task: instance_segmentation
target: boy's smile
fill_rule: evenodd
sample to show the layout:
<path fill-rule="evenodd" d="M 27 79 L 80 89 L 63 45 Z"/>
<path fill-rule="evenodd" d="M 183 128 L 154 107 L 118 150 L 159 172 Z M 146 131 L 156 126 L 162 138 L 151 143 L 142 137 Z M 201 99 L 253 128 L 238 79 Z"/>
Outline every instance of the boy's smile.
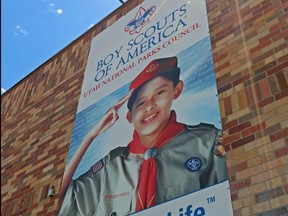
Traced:
<path fill-rule="evenodd" d="M 153 120 L 155 116 L 156 118 L 157 114 L 154 114 L 150 116 L 149 117 L 144 119 L 143 122 L 146 123 L 147 123 Z"/>
<path fill-rule="evenodd" d="M 179 90 L 178 85 L 174 88 L 173 82 L 170 80 L 161 76 L 159 76 L 149 81 L 142 86 L 138 93 L 135 101 L 132 107 L 131 112 L 128 112 L 127 117 L 130 123 L 133 123 L 134 127 L 137 132 L 143 145 L 147 140 L 155 140 L 163 130 L 169 122 L 171 110 L 172 103 L 175 98 L 178 97 Z"/>

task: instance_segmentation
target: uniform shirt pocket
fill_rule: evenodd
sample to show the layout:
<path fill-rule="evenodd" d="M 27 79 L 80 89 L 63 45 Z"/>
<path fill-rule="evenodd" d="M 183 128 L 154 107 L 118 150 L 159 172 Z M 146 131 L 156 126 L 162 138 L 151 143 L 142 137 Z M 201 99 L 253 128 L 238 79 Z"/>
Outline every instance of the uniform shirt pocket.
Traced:
<path fill-rule="evenodd" d="M 165 195 L 164 200 L 165 202 L 175 198 L 176 197 L 178 197 L 181 193 L 181 186 L 179 185 L 173 185 L 175 186 L 170 186 L 165 189 Z"/>
<path fill-rule="evenodd" d="M 164 199 L 165 202 L 190 193 L 197 190 L 201 189 L 199 182 L 200 181 L 196 181 L 197 178 L 192 179 L 190 178 L 184 178 L 186 179 L 182 179 L 182 181 L 174 185 L 169 186 L 165 188 L 165 192 Z"/>
<path fill-rule="evenodd" d="M 121 193 L 113 194 L 106 194 L 104 198 L 105 199 L 100 200 L 99 205 L 96 212 L 93 216 L 123 216 L 128 214 L 131 213 L 132 200 L 131 195 L 131 191 L 126 191 Z"/>

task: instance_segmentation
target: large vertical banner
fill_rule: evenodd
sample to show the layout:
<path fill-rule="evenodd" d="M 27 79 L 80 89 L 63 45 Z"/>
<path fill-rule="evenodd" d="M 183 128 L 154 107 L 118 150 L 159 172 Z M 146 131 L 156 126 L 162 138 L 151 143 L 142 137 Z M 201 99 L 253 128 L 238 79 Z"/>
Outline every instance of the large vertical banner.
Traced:
<path fill-rule="evenodd" d="M 59 206 L 59 215 L 92 215 L 98 216 L 115 215 L 120 216 L 129 214 L 174 216 L 187 215 L 233 215 L 230 197 L 230 192 L 225 159 L 225 150 L 222 144 L 221 126 L 216 84 L 206 11 L 205 0 L 190 1 L 184 0 L 146 0 L 141 4 L 93 39 L 87 64 L 66 166 L 60 193 Z"/>

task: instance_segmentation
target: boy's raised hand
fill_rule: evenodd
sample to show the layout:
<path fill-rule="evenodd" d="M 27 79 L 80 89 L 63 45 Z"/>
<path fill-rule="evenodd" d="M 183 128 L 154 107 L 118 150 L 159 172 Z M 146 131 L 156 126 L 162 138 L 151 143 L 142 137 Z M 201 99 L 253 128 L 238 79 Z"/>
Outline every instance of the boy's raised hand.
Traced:
<path fill-rule="evenodd" d="M 107 111 L 99 121 L 92 129 L 89 133 L 92 139 L 94 139 L 96 136 L 105 131 L 114 125 L 114 124 L 119 118 L 118 111 L 123 105 L 131 96 L 133 92 L 133 89 L 132 89 L 124 96 L 111 108 Z"/>
<path fill-rule="evenodd" d="M 130 91 L 115 104 L 112 108 L 108 110 L 100 120 L 88 133 L 71 159 L 65 170 L 63 179 L 60 192 L 59 191 L 59 195 L 58 210 L 61 205 L 62 205 L 66 191 L 74 173 L 76 169 L 82 158 L 89 146 L 95 138 L 97 136 L 111 127 L 117 121 L 119 117 L 117 112 L 123 105 L 131 96 L 133 92 L 133 89 Z"/>
<path fill-rule="evenodd" d="M 130 98 L 133 93 L 134 89 L 131 89 L 128 93 L 121 98 L 114 106 L 114 107 L 116 110 L 117 111 L 121 108 L 124 103 Z"/>

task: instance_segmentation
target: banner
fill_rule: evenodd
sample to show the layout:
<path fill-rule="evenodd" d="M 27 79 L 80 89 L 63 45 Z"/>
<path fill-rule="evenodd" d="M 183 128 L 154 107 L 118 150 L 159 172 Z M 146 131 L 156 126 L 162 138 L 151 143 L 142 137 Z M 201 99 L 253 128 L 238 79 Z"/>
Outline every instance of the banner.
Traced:
<path fill-rule="evenodd" d="M 87 63 L 66 165 L 59 197 L 59 215 L 162 215 L 166 216 L 201 215 L 233 215 L 223 142 L 216 84 L 206 10 L 205 0 L 194 1 L 146 0 L 93 39 Z"/>

